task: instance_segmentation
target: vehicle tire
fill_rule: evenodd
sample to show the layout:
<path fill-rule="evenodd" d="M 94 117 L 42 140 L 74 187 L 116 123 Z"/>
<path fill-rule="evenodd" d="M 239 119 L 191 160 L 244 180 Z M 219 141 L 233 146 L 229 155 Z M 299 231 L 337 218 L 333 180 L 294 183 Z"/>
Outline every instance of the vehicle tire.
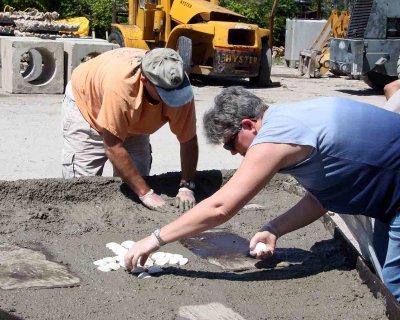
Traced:
<path fill-rule="evenodd" d="M 189 38 L 184 36 L 180 36 L 177 41 L 176 50 L 182 58 L 185 72 L 189 75 L 191 70 L 192 52 L 192 40 Z"/>
<path fill-rule="evenodd" d="M 110 34 L 108 38 L 108 42 L 112 43 L 117 44 L 121 47 L 125 47 L 124 40 L 122 33 L 119 30 L 115 29 L 113 29 L 113 30 Z"/>
<path fill-rule="evenodd" d="M 385 85 L 399 78 L 392 76 L 370 71 L 362 76 L 362 80 L 369 86 L 374 89 L 381 90 L 383 89 Z"/>
<path fill-rule="evenodd" d="M 397 62 L 397 71 L 398 79 L 400 79 L 400 54 Z"/>
<path fill-rule="evenodd" d="M 256 77 L 250 77 L 250 85 L 260 87 L 266 87 L 270 86 L 272 82 L 271 79 L 272 56 L 271 48 L 269 47 L 267 38 L 262 41 L 262 48 L 260 64 L 259 73 Z"/>

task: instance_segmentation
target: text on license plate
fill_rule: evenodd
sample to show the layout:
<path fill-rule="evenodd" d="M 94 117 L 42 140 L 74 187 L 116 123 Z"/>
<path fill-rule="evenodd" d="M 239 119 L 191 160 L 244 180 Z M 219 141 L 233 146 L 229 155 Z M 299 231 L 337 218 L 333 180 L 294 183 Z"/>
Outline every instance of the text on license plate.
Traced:
<path fill-rule="evenodd" d="M 257 60 L 257 56 L 250 56 L 234 55 L 228 54 L 223 56 L 223 62 L 227 63 L 231 63 L 250 64 L 256 64 L 258 59 Z"/>

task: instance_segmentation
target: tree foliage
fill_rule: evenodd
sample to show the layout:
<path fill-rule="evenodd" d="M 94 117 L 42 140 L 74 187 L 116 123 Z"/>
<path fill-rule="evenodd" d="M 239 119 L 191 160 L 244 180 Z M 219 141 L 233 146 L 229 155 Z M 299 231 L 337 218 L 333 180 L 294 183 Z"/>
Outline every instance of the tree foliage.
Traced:
<path fill-rule="evenodd" d="M 63 0 L 59 1 L 43 0 L 16 0 L 6 1 L 0 0 L 0 7 L 4 9 L 6 5 L 10 6 L 16 10 L 24 10 L 28 8 L 32 8 L 41 11 L 57 11 L 60 15 L 61 18 L 65 18 L 83 16 L 87 18 L 90 22 L 90 28 L 95 31 L 97 37 L 104 37 L 107 30 L 110 30 L 111 26 L 112 6 L 111 4 L 112 0 Z"/>
<path fill-rule="evenodd" d="M 257 24 L 261 27 L 265 28 L 269 28 L 271 14 L 274 1 L 272 0 L 252 0 L 244 2 L 240 0 L 227 0 L 223 2 L 224 7 L 239 13 L 245 16 L 247 22 Z M 277 45 L 283 45 L 284 43 L 286 20 L 288 18 L 293 18 L 299 15 L 299 9 L 294 0 L 280 0 L 275 13 L 274 20 L 274 43 Z"/>
<path fill-rule="evenodd" d="M 24 10 L 28 8 L 34 8 L 40 11 L 55 11 L 59 12 L 61 18 L 65 18 L 83 16 L 89 19 L 90 23 L 90 28 L 95 31 L 97 37 L 104 37 L 106 32 L 111 29 L 112 7 L 112 0 L 62 0 L 58 1 L 46 0 L 0 0 L 0 8 L 4 8 L 7 4 L 17 10 Z M 271 12 L 274 0 L 250 0 L 246 1 L 238 0 L 219 0 L 220 5 L 239 13 L 245 16 L 247 22 L 256 24 L 265 28 L 269 27 Z M 301 8 L 295 0 L 279 0 L 274 19 L 274 44 L 279 45 L 283 45 L 285 35 L 286 19 L 299 17 Z M 323 17 L 328 17 L 332 9 L 342 10 L 347 8 L 351 0 L 322 0 Z M 316 10 L 318 0 L 314 0 L 310 10 Z"/>

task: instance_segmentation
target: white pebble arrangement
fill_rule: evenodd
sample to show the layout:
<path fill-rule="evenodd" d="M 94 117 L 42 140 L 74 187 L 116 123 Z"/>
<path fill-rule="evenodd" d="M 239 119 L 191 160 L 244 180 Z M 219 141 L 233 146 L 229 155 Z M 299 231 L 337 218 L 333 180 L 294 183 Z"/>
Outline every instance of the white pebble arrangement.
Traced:
<path fill-rule="evenodd" d="M 146 279 L 151 277 L 151 275 L 161 273 L 164 271 L 160 266 L 171 265 L 175 265 L 182 266 L 188 263 L 188 259 L 179 254 L 175 254 L 158 251 L 150 255 L 143 266 L 139 266 L 132 270 L 131 273 L 137 275 L 138 279 Z M 131 240 L 126 240 L 120 244 L 113 242 L 107 243 L 106 247 L 112 251 L 117 256 L 107 257 L 94 261 L 93 264 L 96 265 L 98 270 L 105 272 L 115 271 L 122 267 L 125 268 L 124 259 L 125 255 L 135 242 Z"/>

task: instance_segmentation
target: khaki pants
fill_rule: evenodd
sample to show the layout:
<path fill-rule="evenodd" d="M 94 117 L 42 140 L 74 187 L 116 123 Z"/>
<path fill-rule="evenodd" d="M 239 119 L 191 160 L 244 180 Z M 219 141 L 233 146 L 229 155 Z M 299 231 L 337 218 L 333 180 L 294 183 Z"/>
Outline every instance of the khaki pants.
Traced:
<path fill-rule="evenodd" d="M 62 105 L 62 124 L 63 138 L 62 161 L 62 177 L 67 178 L 101 175 L 105 164 L 107 160 L 101 135 L 94 129 L 89 124 L 82 116 L 74 100 L 65 95 Z M 126 139 L 123 144 L 139 172 L 143 176 L 149 175 L 151 164 L 151 147 L 149 141 L 149 135 L 136 135 Z M 114 168 L 114 176 L 118 175 Z"/>

